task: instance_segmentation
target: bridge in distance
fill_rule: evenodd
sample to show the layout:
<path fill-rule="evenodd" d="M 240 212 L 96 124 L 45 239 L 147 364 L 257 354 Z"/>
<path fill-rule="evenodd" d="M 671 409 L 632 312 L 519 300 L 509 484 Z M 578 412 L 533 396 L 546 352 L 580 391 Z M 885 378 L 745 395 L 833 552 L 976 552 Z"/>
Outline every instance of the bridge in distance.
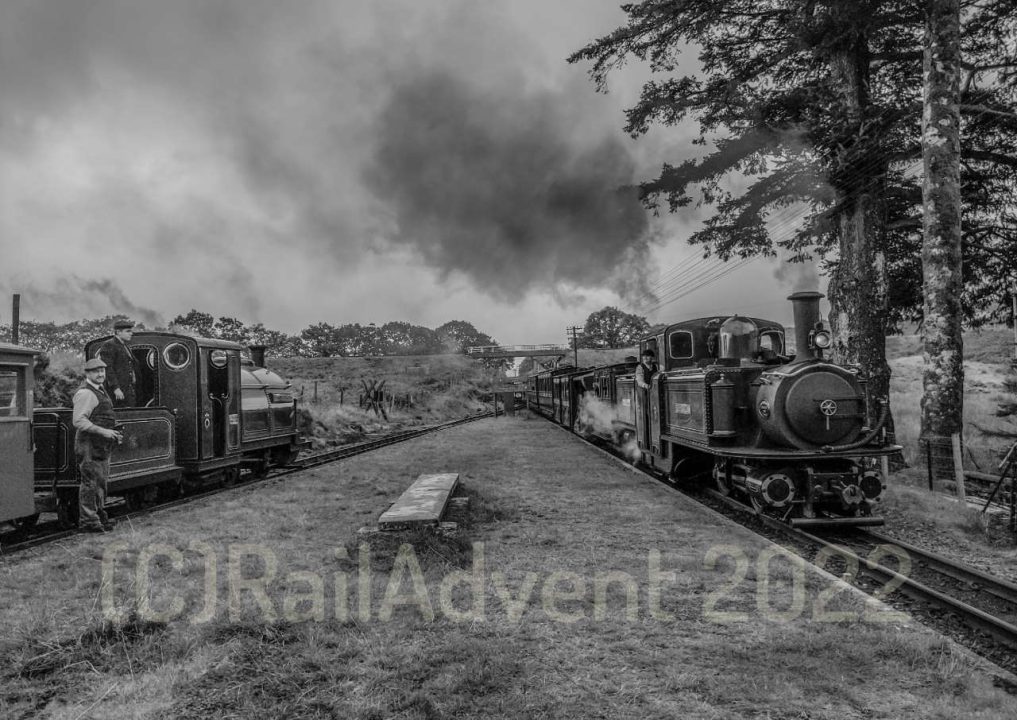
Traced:
<path fill-rule="evenodd" d="M 567 345 L 548 344 L 542 345 L 516 345 L 494 346 L 472 346 L 467 349 L 467 354 L 471 357 L 479 359 L 488 358 L 544 357 L 556 357 L 564 355 L 572 351 Z"/>

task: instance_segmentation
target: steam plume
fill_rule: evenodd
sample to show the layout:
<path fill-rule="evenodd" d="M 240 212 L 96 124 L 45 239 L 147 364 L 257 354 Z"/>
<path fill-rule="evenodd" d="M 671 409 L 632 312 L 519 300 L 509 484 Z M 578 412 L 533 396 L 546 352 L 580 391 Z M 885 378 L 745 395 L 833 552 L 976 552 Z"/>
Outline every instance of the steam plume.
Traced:
<path fill-rule="evenodd" d="M 33 283 L 21 288 L 11 288 L 10 293 L 17 292 L 21 294 L 22 317 L 46 320 L 65 314 L 68 308 L 73 308 L 78 318 L 87 319 L 109 315 L 122 314 L 137 322 L 144 323 L 149 329 L 163 324 L 160 315 L 154 311 L 138 305 L 131 301 L 115 281 L 110 279 L 88 280 L 71 275 L 43 288 Z"/>
<path fill-rule="evenodd" d="M 466 80 L 444 72 L 430 72 L 400 83 L 378 119 L 378 148 L 365 175 L 374 193 L 390 203 L 396 218 L 390 239 L 415 248 L 428 264 L 446 273 L 458 270 L 495 297 L 512 298 L 531 288 L 547 289 L 558 283 L 586 287 L 606 284 L 623 291 L 632 268 L 645 259 L 648 246 L 647 217 L 631 184 L 635 164 L 621 141 L 603 135 L 588 139 L 576 132 L 560 93 L 472 87 Z"/>

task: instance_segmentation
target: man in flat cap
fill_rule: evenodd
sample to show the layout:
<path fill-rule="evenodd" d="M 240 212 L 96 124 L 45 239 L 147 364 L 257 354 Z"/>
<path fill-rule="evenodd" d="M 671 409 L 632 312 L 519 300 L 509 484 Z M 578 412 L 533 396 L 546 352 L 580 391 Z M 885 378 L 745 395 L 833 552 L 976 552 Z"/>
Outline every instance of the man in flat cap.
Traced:
<path fill-rule="evenodd" d="M 114 324 L 114 337 L 103 343 L 99 348 L 98 355 L 106 365 L 106 389 L 117 407 L 131 407 L 136 405 L 135 383 L 138 373 L 137 361 L 131 352 L 128 343 L 132 337 L 134 324 L 128 320 L 117 320 Z"/>
<path fill-rule="evenodd" d="M 110 466 L 110 453 L 113 446 L 122 440 L 122 434 L 115 429 L 116 423 L 112 403 L 104 387 L 106 376 L 106 365 L 99 357 L 87 360 L 84 366 L 85 382 L 73 397 L 72 423 L 75 428 L 75 453 L 80 475 L 79 502 L 79 528 L 88 532 L 102 532 L 108 529 L 108 521 L 104 507 Z"/>

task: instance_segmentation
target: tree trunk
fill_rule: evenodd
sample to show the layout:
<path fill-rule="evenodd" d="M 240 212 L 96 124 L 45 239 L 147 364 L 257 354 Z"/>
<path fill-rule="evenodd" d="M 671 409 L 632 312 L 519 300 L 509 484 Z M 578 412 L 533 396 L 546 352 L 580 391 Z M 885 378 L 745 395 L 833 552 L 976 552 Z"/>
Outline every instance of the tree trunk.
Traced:
<path fill-rule="evenodd" d="M 828 291 L 831 304 L 830 324 L 834 339 L 833 356 L 836 361 L 859 366 L 868 382 L 867 389 L 869 415 L 866 422 L 870 428 L 878 421 L 882 401 L 888 402 L 889 394 L 890 369 L 886 360 L 885 341 L 887 330 L 887 285 L 884 258 L 877 241 L 882 225 L 882 214 L 874 195 L 863 194 L 857 197 L 853 205 L 841 214 L 839 226 L 840 242 L 840 259 L 829 283 Z M 888 433 L 893 434 L 893 417 L 888 417 L 886 427 Z"/>
<path fill-rule="evenodd" d="M 953 452 L 948 442 L 951 435 L 963 431 L 963 347 L 961 317 L 962 268 L 961 237 L 959 80 L 960 76 L 960 17 L 959 0 L 928 0 L 925 37 L 922 136 L 924 176 L 923 189 L 923 237 L 924 317 L 923 325 L 924 359 L 923 394 L 921 405 L 922 438 L 944 449 L 933 456 L 941 460 L 933 465 L 936 476 L 952 476 Z"/>
<path fill-rule="evenodd" d="M 874 156 L 859 156 L 852 154 L 852 147 L 864 131 L 864 122 L 870 102 L 868 93 L 870 56 L 864 34 L 859 30 L 842 35 L 840 45 L 830 53 L 829 61 L 844 113 L 844 146 L 841 152 L 839 172 L 831 180 L 838 193 L 839 260 L 832 274 L 828 289 L 831 306 L 830 324 L 833 336 L 833 360 L 859 366 L 867 381 L 868 409 L 867 425 L 872 428 L 878 420 L 884 401 L 888 403 L 890 372 L 885 353 L 888 298 L 885 262 L 882 246 L 885 213 L 881 203 L 887 160 Z M 840 17 L 844 27 L 849 27 L 861 11 L 859 4 L 840 1 L 828 3 L 829 12 Z M 887 405 L 887 431 L 892 438 L 893 422 Z"/>

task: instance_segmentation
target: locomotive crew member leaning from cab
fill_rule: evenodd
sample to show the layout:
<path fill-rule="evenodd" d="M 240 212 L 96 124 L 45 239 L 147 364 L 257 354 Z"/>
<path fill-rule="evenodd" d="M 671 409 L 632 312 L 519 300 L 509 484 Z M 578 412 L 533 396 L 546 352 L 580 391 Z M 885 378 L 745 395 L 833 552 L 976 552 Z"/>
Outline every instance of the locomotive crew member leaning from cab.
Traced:
<path fill-rule="evenodd" d="M 647 390 L 650 388 L 652 377 L 658 370 L 658 366 L 655 361 L 655 354 L 653 350 L 647 349 L 641 353 L 641 360 L 636 369 L 635 378 L 636 384 L 642 389 Z"/>
<path fill-rule="evenodd" d="M 108 528 L 108 521 L 104 508 L 110 465 L 110 453 L 112 446 L 122 440 L 122 434 L 115 429 L 115 417 L 112 403 L 103 386 L 106 375 L 106 365 L 100 358 L 93 358 L 84 363 L 85 382 L 73 397 L 72 423 L 75 428 L 75 452 L 80 474 L 79 503 L 79 528 L 88 532 L 102 532 Z"/>
<path fill-rule="evenodd" d="M 97 354 L 107 366 L 106 379 L 106 389 L 117 407 L 131 407 L 136 405 L 135 384 L 138 373 L 137 362 L 127 344 L 132 337 L 134 324 L 126 320 L 119 320 L 114 323 L 114 337 L 102 344 Z"/>

